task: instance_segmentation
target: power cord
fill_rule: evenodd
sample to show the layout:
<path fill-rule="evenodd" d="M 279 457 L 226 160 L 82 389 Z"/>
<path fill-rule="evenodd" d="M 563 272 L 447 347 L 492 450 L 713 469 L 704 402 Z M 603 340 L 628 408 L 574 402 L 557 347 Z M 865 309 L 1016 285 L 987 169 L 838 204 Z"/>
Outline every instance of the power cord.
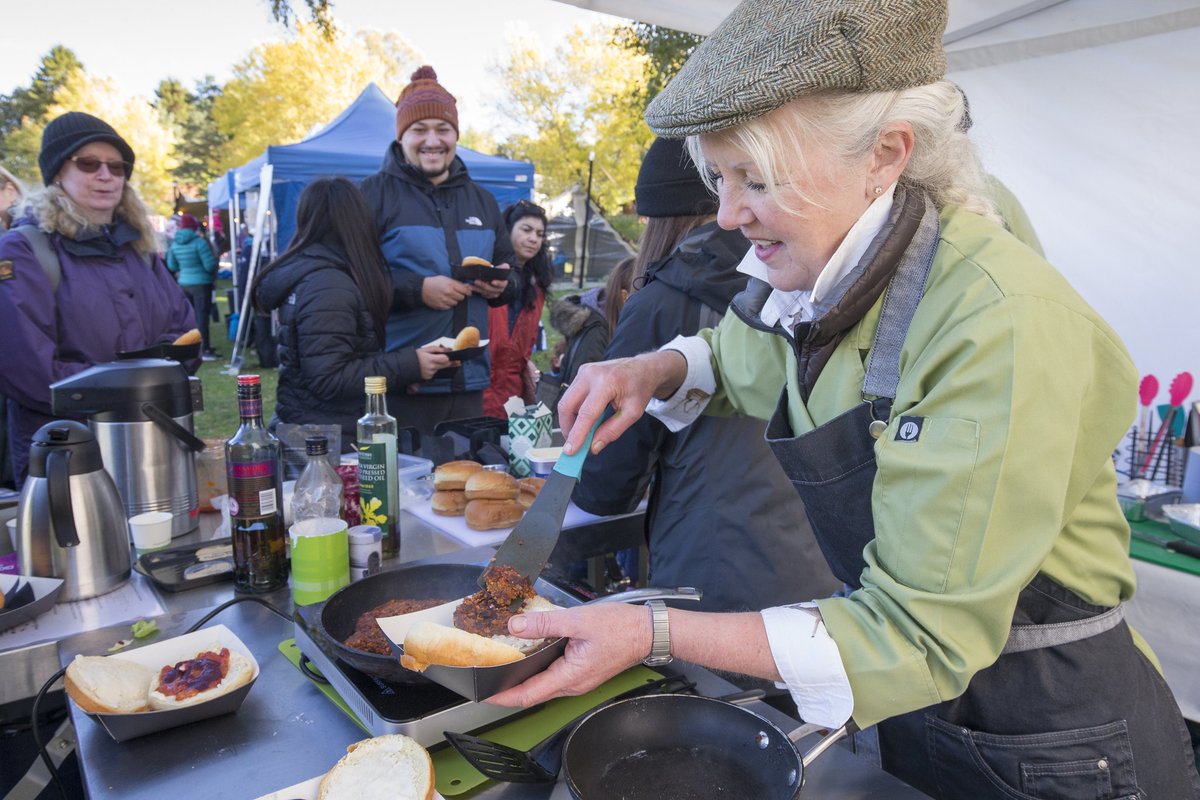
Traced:
<path fill-rule="evenodd" d="M 72 800 L 56 768 L 42 739 L 38 724 L 40 703 L 53 685 L 64 677 L 66 670 L 64 666 L 42 685 L 34 699 L 31 710 L 31 730 L 39 754 L 63 800 Z M 216 607 L 186 630 L 184 634 L 195 632 L 220 613 L 233 605 L 245 602 L 254 602 L 264 607 L 279 617 L 290 622 L 294 618 L 270 603 L 258 597 L 236 597 Z"/>

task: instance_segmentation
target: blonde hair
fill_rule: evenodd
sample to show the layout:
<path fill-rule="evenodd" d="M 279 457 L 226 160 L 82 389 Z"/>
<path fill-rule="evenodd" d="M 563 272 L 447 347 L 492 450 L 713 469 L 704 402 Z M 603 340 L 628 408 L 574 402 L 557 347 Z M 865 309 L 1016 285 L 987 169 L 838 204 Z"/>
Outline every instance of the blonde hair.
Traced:
<path fill-rule="evenodd" d="M 794 100 L 770 113 L 739 126 L 714 133 L 688 137 L 688 148 L 706 183 L 716 191 L 714 175 L 706 168 L 700 140 L 724 142 L 746 153 L 760 173 L 770 195 L 787 211 L 799 210 L 788 200 L 797 197 L 803 202 L 822 207 L 822 198 L 810 195 L 799 187 L 811 184 L 818 173 L 829 176 L 860 163 L 871 154 L 882 132 L 890 125 L 907 122 L 913 130 L 914 146 L 900 180 L 927 191 L 938 209 L 952 204 L 1000 222 L 988 190 L 985 174 L 973 144 L 958 126 L 963 114 L 963 95 L 952 82 L 942 81 L 932 84 L 893 91 L 872 93 L 819 92 Z"/>
<path fill-rule="evenodd" d="M 39 228 L 50 235 L 55 233 L 74 239 L 82 231 L 91 225 L 83 216 L 75 203 L 59 185 L 51 184 L 29 196 L 24 207 L 37 218 Z M 157 252 L 157 239 L 149 218 L 149 213 L 146 207 L 130 184 L 126 183 L 123 188 L 122 197 L 114 212 L 114 219 L 121 219 L 136 229 L 141 236 L 132 245 L 140 253 L 147 254 Z"/>

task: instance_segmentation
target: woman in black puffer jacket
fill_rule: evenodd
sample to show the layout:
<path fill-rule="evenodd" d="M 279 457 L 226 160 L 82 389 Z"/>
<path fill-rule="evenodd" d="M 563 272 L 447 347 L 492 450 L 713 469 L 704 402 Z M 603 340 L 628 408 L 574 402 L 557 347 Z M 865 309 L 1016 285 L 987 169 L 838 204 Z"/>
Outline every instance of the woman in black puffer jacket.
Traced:
<path fill-rule="evenodd" d="M 344 451 L 356 437 L 356 421 L 363 413 L 364 377 L 386 376 L 390 388 L 419 383 L 451 363 L 445 348 L 413 349 L 383 352 L 384 328 L 393 291 L 379 249 L 372 215 L 356 185 L 343 178 L 321 178 L 306 187 L 298 202 L 296 235 L 288 250 L 265 267 L 255 282 L 254 301 L 262 314 L 278 308 L 280 328 L 278 339 L 279 375 L 275 413 L 271 423 L 339 424 L 342 429 Z"/>

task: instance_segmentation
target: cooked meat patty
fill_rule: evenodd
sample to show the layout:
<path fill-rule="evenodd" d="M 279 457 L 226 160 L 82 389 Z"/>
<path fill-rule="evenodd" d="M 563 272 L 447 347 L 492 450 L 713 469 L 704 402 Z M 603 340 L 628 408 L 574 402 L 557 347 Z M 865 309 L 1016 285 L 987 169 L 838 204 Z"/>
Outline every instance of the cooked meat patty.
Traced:
<path fill-rule="evenodd" d="M 484 574 L 485 588 L 465 599 L 454 612 L 454 626 L 462 630 L 484 636 L 490 636 L 507 633 L 507 622 L 514 612 L 509 610 L 514 601 L 530 599 L 536 595 L 529 580 L 518 573 L 510 566 L 490 567 Z"/>

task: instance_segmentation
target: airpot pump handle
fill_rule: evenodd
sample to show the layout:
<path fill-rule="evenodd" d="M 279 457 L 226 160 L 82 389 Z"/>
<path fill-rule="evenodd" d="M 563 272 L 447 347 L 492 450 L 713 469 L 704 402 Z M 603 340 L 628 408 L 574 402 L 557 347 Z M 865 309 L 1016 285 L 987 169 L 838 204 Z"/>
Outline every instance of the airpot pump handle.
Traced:
<path fill-rule="evenodd" d="M 206 448 L 205 443 L 200 439 L 180 425 L 163 411 L 152 403 L 146 402 L 141 404 L 141 411 L 155 423 L 166 430 L 187 448 L 197 453 L 203 452 Z"/>
<path fill-rule="evenodd" d="M 81 544 L 75 527 L 70 482 L 70 451 L 58 449 L 49 453 L 46 460 L 47 486 L 51 520 L 58 546 L 65 548 Z"/>

